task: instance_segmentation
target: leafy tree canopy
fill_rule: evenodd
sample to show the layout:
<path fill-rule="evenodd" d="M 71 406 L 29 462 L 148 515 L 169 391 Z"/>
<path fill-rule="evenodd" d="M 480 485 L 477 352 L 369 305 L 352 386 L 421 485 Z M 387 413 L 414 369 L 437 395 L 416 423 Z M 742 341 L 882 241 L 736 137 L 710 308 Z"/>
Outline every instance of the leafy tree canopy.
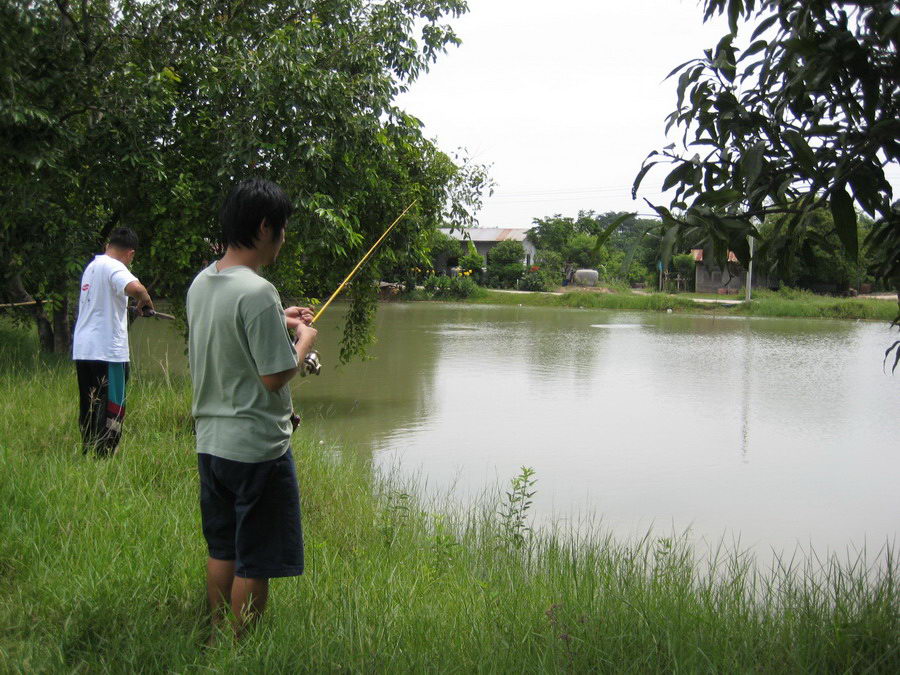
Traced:
<path fill-rule="evenodd" d="M 783 272 L 790 259 L 791 241 L 821 207 L 831 211 L 834 230 L 850 260 L 857 260 L 860 246 L 855 208 L 856 204 L 875 221 L 863 244 L 870 253 L 874 274 L 900 286 L 900 215 L 884 170 L 900 161 L 900 61 L 900 20 L 894 0 L 876 0 L 860 3 L 837 0 L 704 0 L 705 18 L 727 13 L 730 32 L 702 56 L 677 67 L 670 76 L 678 75 L 677 108 L 668 118 L 668 127 L 682 130 L 681 144 L 650 153 L 634 183 L 635 194 L 645 174 L 658 163 L 672 166 L 662 188 L 676 190 L 670 206 L 652 205 L 663 219 L 662 251 L 667 259 L 678 240 L 701 240 L 723 265 L 730 248 L 746 266 L 750 256 L 747 236 L 761 237 L 755 225 L 774 213 L 781 215 L 760 249 L 762 259 L 769 253 Z M 745 47 L 738 46 L 738 31 L 748 23 L 753 29 Z"/>
<path fill-rule="evenodd" d="M 446 22 L 467 10 L 464 0 L 245 0 L 237 3 L 208 0 L 52 0 L 9 0 L 0 9 L 0 176 L 5 188 L 0 200 L 1 293 L 13 300 L 35 297 L 43 301 L 35 310 L 46 348 L 64 349 L 68 333 L 66 304 L 83 266 L 114 226 L 125 224 L 137 230 L 142 242 L 135 269 L 152 291 L 178 299 L 202 263 L 216 255 L 216 209 L 233 180 L 258 174 L 282 184 L 298 207 L 279 264 L 270 274 L 284 293 L 321 298 L 331 291 L 366 249 L 410 202 L 419 201 L 349 293 L 354 303 L 344 332 L 343 359 L 363 349 L 375 300 L 371 282 L 379 266 L 403 258 L 426 258 L 429 232 L 441 224 L 469 225 L 488 181 L 482 168 L 443 154 L 421 134 L 421 123 L 398 108 L 393 100 L 457 38 Z"/>

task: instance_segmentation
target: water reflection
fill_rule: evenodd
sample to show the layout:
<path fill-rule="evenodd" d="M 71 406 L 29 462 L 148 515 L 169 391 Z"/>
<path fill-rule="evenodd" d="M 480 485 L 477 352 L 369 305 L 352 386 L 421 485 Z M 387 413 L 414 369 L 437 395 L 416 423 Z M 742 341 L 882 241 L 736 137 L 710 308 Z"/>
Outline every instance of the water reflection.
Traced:
<path fill-rule="evenodd" d="M 340 313 L 328 315 L 320 329 L 320 349 L 326 364 L 321 377 L 297 380 L 293 392 L 305 419 L 303 434 L 340 446 L 379 466 L 401 462 L 405 470 L 422 475 L 437 492 L 455 484 L 460 501 L 516 474 L 522 464 L 535 467 L 539 481 L 535 508 L 541 521 L 564 521 L 580 512 L 601 514 L 604 524 L 620 534 L 641 535 L 652 523 L 666 531 L 687 528 L 710 541 L 739 536 L 745 545 L 790 550 L 798 543 L 842 550 L 851 542 L 879 542 L 895 536 L 900 503 L 894 483 L 900 471 L 896 440 L 900 432 L 896 406 L 900 379 L 882 374 L 880 357 L 889 334 L 882 324 L 536 308 L 388 304 L 378 312 L 374 360 L 335 367 Z M 158 340 L 139 356 L 156 363 L 165 340 Z M 170 365 L 180 349 L 169 345 Z M 148 337 L 135 330 L 136 343 Z"/>

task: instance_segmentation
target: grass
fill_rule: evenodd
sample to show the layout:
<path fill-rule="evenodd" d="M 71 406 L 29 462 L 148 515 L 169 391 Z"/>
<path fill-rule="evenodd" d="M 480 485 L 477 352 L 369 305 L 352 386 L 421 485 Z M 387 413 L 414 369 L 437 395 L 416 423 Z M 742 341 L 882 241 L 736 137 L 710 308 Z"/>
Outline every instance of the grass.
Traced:
<path fill-rule="evenodd" d="M 782 291 L 756 291 L 752 302 L 730 305 L 694 302 L 695 294 L 665 294 L 657 293 L 637 294 L 629 292 L 605 293 L 578 291 L 557 295 L 545 293 L 508 293 L 486 289 L 480 295 L 460 301 L 475 304 L 609 309 L 620 310 L 639 310 L 714 313 L 742 316 L 756 316 L 891 321 L 898 315 L 898 302 L 867 298 L 843 298 L 817 295 L 809 292 L 789 289 Z M 729 300 L 740 299 L 734 296 L 709 296 Z M 409 296 L 410 300 L 427 299 L 420 296 Z"/>
<path fill-rule="evenodd" d="M 757 316 L 853 319 L 891 321 L 898 315 L 898 303 L 893 301 L 865 298 L 842 298 L 817 295 L 810 292 L 791 289 L 784 289 L 777 291 L 756 291 L 750 303 L 738 307 L 738 313 Z"/>
<path fill-rule="evenodd" d="M 75 374 L 66 360 L 37 357 L 31 337 L 0 322 L 0 496 L 0 672 L 589 672 L 715 671 L 720 672 L 897 672 L 900 666 L 897 570 L 891 550 L 849 562 L 804 560 L 759 573 L 748 555 L 723 549 L 710 564 L 699 564 L 684 540 L 647 538 L 633 542 L 616 541 L 597 530 L 579 534 L 528 531 L 527 495 L 534 485 L 527 472 L 517 478 L 506 496 L 486 499 L 464 512 L 447 510 L 392 474 L 380 475 L 300 434 L 294 446 L 301 481 L 308 571 L 301 579 L 274 580 L 269 614 L 244 644 L 204 650 L 203 542 L 200 534 L 187 379 L 137 367 L 131 385 L 128 423 L 119 456 L 105 462 L 83 457 L 78 452 Z"/>

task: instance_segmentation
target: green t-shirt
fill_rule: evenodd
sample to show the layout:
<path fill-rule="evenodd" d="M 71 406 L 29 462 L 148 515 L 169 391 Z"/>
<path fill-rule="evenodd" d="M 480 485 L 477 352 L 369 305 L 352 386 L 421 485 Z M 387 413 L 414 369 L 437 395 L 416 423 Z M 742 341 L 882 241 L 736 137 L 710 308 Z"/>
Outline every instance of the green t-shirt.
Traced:
<path fill-rule="evenodd" d="M 278 373 L 297 366 L 296 354 L 288 331 L 279 296 L 273 285 L 245 266 L 235 266 L 218 271 L 214 262 L 196 277 L 188 290 L 186 307 L 189 330 L 189 361 L 193 387 L 192 412 L 196 422 L 196 451 L 238 461 L 255 463 L 277 458 L 288 450 L 292 426 L 290 419 L 292 404 L 288 384 L 274 392 L 268 392 L 259 376 Z"/>

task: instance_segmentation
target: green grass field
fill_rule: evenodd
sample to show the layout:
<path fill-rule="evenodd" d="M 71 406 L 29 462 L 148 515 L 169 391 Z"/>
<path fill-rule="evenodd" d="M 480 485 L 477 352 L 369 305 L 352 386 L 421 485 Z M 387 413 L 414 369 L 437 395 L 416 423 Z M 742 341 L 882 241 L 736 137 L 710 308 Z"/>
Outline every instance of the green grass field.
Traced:
<path fill-rule="evenodd" d="M 484 293 L 463 302 L 485 304 L 638 310 L 716 313 L 731 315 L 838 319 L 892 321 L 900 311 L 896 301 L 862 298 L 842 298 L 816 295 L 810 292 L 790 290 L 784 291 L 757 291 L 749 304 L 727 305 L 693 302 L 694 294 L 675 295 L 654 293 L 645 294 L 625 293 L 601 293 L 586 291 L 577 291 L 559 295 L 543 293 L 506 293 L 484 289 Z M 720 296 L 725 299 L 739 299 L 732 296 Z"/>
<path fill-rule="evenodd" d="M 228 673 L 329 672 L 896 672 L 900 669 L 900 624 L 896 562 L 891 553 L 872 551 L 867 562 L 797 561 L 759 574 L 747 554 L 723 549 L 712 565 L 697 563 L 683 540 L 649 538 L 638 542 L 618 541 L 601 533 L 529 533 L 524 502 L 498 495 L 462 512 L 452 512 L 393 475 L 373 475 L 371 469 L 299 434 L 294 447 L 301 479 L 308 572 L 302 578 L 273 581 L 268 615 L 244 643 L 205 650 L 204 549 L 200 530 L 187 379 L 137 368 L 130 386 L 127 426 L 119 456 L 102 462 L 79 454 L 74 370 L 68 361 L 38 358 L 31 336 L 0 321 L 0 502 L 0 672 L 224 672 Z"/>

